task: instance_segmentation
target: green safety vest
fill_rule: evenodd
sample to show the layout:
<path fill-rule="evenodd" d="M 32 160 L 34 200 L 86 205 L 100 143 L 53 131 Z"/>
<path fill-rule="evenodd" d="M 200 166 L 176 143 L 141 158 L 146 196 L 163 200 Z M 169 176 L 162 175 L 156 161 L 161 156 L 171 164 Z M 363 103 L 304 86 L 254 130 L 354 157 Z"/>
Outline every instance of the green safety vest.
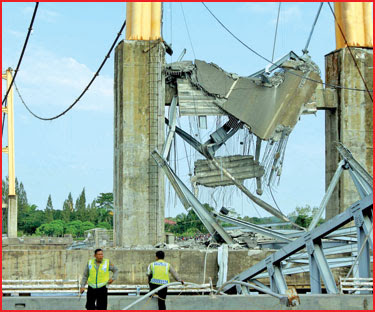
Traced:
<path fill-rule="evenodd" d="M 108 283 L 109 279 L 109 260 L 107 259 L 103 259 L 99 266 L 98 272 L 96 269 L 96 259 L 90 259 L 88 263 L 89 272 L 88 281 L 88 285 L 93 288 L 99 288 L 104 286 Z"/>
<path fill-rule="evenodd" d="M 158 261 L 151 263 L 152 276 L 151 283 L 161 285 L 170 283 L 169 274 L 169 263 L 165 262 L 162 260 L 158 260 Z"/>

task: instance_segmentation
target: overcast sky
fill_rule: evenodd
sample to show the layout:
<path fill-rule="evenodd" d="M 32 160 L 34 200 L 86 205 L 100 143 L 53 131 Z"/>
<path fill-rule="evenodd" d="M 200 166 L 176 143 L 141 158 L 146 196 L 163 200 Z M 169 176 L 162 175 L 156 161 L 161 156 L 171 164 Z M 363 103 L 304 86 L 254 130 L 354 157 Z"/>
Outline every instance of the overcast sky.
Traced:
<path fill-rule="evenodd" d="M 80 101 L 69 113 L 54 121 L 39 121 L 28 113 L 15 93 L 15 151 L 16 175 L 23 183 L 27 192 L 29 203 L 35 204 L 41 209 L 45 208 L 48 197 L 51 193 L 54 209 L 60 209 L 69 192 L 76 198 L 85 186 L 87 199 L 90 203 L 99 193 L 113 191 L 113 53 L 94 84 Z M 35 21 L 32 32 L 16 82 L 25 101 L 36 114 L 45 117 L 57 115 L 76 99 L 99 66 L 112 43 L 126 16 L 126 6 L 125 2 L 113 3 L 41 3 Z M 183 49 L 187 49 L 184 60 L 199 59 L 215 63 L 227 71 L 243 75 L 249 75 L 266 66 L 266 62 L 246 49 L 232 37 L 214 20 L 201 3 L 164 3 L 163 36 L 166 42 L 171 43 L 175 54 L 166 57 L 167 62 L 175 61 Z M 280 184 L 273 192 L 281 209 L 285 214 L 292 212 L 296 206 L 318 206 L 324 194 L 325 174 L 324 112 L 319 112 L 315 115 L 303 115 L 290 136 Z M 247 44 L 267 58 L 271 58 L 279 3 L 207 3 L 207 5 L 227 27 Z M 282 3 L 275 49 L 275 60 L 292 50 L 301 55 L 320 3 L 294 3 Z M 9 67 L 15 68 L 23 45 L 34 8 L 34 3 L 2 3 L 2 71 Z M 326 3 L 324 5 L 309 47 L 311 57 L 320 67 L 324 82 L 324 55 L 335 50 L 334 19 Z M 245 196 L 229 187 L 227 191 L 205 192 L 202 187 L 199 198 L 203 202 L 207 202 L 219 209 L 223 205 L 235 208 L 240 215 L 267 216 L 260 208 L 255 209 Z M 167 185 L 166 216 L 173 216 L 185 210 L 174 198 L 173 192 Z M 190 187 L 182 142 L 178 140 L 179 174 Z M 3 154 L 2 177 L 7 175 L 7 156 Z M 274 206 L 266 191 L 262 198 Z M 188 154 L 196 157 L 193 151 L 188 150 Z M 185 13 L 187 27 L 181 10 Z"/>

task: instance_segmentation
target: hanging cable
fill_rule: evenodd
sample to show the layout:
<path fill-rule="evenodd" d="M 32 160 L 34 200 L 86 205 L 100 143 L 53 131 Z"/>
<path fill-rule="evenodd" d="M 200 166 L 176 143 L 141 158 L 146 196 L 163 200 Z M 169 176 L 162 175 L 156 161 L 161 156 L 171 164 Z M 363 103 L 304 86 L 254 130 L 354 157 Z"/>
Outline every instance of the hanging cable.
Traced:
<path fill-rule="evenodd" d="M 213 13 L 206 5 L 204 2 L 201 2 L 205 7 L 208 11 L 214 18 L 227 32 L 244 46 L 256 55 L 276 67 L 275 69 L 280 68 L 281 66 L 274 63 L 262 55 L 260 54 L 250 47 L 240 39 L 225 26 Z M 334 85 L 326 83 L 313 79 L 304 76 L 289 70 L 286 67 L 284 70 L 289 73 L 293 75 L 297 76 L 309 81 L 324 85 L 324 86 L 337 89 L 342 89 L 355 91 L 366 92 L 371 92 L 374 90 L 361 89 L 344 87 L 336 85 Z"/>
<path fill-rule="evenodd" d="M 38 10 L 39 2 L 36 2 L 36 3 L 32 17 L 28 30 L 28 32 L 23 46 L 19 60 L 16 68 L 15 73 L 3 100 L 2 101 L 2 106 L 3 104 L 6 108 L 7 106 L 7 98 L 10 91 L 17 75 L 20 65 L 22 61 L 27 44 L 30 36 L 37 11 Z M 3 113 L 2 124 L 2 136 L 4 132 L 4 127 L 5 113 Z"/>
<path fill-rule="evenodd" d="M 192 42 L 190 34 L 187 23 L 184 11 L 182 4 L 181 2 L 180 5 L 182 11 L 185 24 L 188 36 L 190 43 L 193 53 L 195 60 L 196 58 L 196 56 L 194 48 Z"/>
<path fill-rule="evenodd" d="M 32 28 L 35 18 L 39 4 L 39 2 L 36 2 L 36 3 L 28 31 L 22 50 L 14 75 L 9 87 L 3 100 L 2 99 L 2 104 L 3 106 L 6 101 L 7 97 L 11 89 L 16 77 L 19 70 L 20 65 L 22 61 L 27 44 L 32 30 Z"/>
<path fill-rule="evenodd" d="M 2 122 L 2 138 L 3 136 L 4 131 L 5 119 L 5 113 L 3 113 Z M 5 101 L 5 108 L 7 105 L 7 101 Z"/>
<path fill-rule="evenodd" d="M 302 50 L 303 54 L 308 54 L 308 50 L 307 50 L 313 33 L 315 26 L 321 11 L 322 5 L 323 7 L 323 2 L 321 2 L 317 13 L 313 24 L 311 29 L 310 34 L 306 43 L 306 45 L 304 49 Z"/>
<path fill-rule="evenodd" d="M 276 207 L 280 212 L 280 213 L 284 214 L 283 213 L 279 207 L 277 203 L 273 194 L 271 186 L 269 186 L 269 190 L 272 198 L 274 202 Z"/>
<path fill-rule="evenodd" d="M 347 40 L 341 27 L 332 8 L 331 4 L 328 2 L 329 7 L 334 17 L 336 23 L 338 27 L 348 49 L 350 53 L 354 63 L 363 82 L 365 86 L 367 93 L 368 93 L 371 100 L 371 102 L 373 102 L 373 98 L 370 92 L 363 76 L 353 54 L 351 49 L 348 44 Z"/>
<path fill-rule="evenodd" d="M 274 55 L 276 42 L 278 27 L 279 22 L 280 10 L 281 6 L 281 2 L 279 2 L 278 10 L 277 19 L 275 32 L 274 41 L 273 47 L 272 58 L 272 63 L 274 60 Z"/>
<path fill-rule="evenodd" d="M 76 105 L 86 92 L 99 74 L 102 68 L 106 62 L 109 58 L 111 53 L 121 34 L 126 24 L 126 20 L 125 20 L 113 43 L 106 56 L 91 80 L 83 91 L 75 101 L 65 110 L 61 113 L 53 117 L 47 118 L 41 117 L 32 112 L 24 102 L 22 101 L 28 111 L 35 117 L 41 120 L 47 121 L 56 119 L 60 117 L 66 113 Z"/>

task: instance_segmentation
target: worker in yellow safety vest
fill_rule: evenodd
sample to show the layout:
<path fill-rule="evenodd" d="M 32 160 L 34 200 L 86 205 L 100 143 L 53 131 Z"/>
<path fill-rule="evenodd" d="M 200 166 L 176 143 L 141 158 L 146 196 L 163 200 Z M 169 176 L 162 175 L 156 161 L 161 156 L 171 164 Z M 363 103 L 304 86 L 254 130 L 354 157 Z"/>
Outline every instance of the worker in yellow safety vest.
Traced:
<path fill-rule="evenodd" d="M 184 281 L 180 279 L 173 267 L 168 263 L 163 260 L 165 256 L 163 251 L 156 251 L 156 261 L 151 263 L 148 267 L 147 273 L 149 280 L 150 291 L 151 291 L 163 285 L 170 283 L 169 273 L 171 273 L 175 280 L 180 282 L 184 285 Z M 167 286 L 157 292 L 158 296 L 158 304 L 159 310 L 166 310 L 165 302 L 167 294 Z"/>
<path fill-rule="evenodd" d="M 80 291 L 81 295 L 85 290 L 86 281 L 88 284 L 87 298 L 86 307 L 87 310 L 107 310 L 108 285 L 109 285 L 116 279 L 118 274 L 118 270 L 108 259 L 104 259 L 103 249 L 96 249 L 94 253 L 94 258 L 89 260 L 85 268 L 81 282 L 81 286 Z M 113 271 L 113 275 L 111 278 L 109 271 Z"/>

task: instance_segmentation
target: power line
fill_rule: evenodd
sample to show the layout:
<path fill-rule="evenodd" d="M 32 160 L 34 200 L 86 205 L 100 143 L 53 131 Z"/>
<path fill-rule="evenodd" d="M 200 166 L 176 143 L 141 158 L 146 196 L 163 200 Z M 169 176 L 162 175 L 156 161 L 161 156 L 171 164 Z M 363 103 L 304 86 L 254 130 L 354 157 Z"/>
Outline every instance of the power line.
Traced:
<path fill-rule="evenodd" d="M 61 113 L 53 117 L 47 118 L 41 117 L 32 112 L 28 107 L 22 99 L 22 101 L 28 111 L 35 117 L 41 120 L 47 121 L 56 119 L 60 117 L 66 113 L 75 106 L 78 102 L 83 96 L 89 88 L 99 74 L 102 68 L 106 62 L 108 58 L 109 58 L 112 51 L 126 24 L 126 20 L 125 20 L 118 33 L 112 45 L 101 64 L 91 80 L 83 91 L 75 101 L 65 110 Z M 17 92 L 19 92 L 18 89 Z"/>
<path fill-rule="evenodd" d="M 24 43 L 18 63 L 16 68 L 15 73 L 4 98 L 2 101 L 2 105 L 6 104 L 5 105 L 6 108 L 7 106 L 7 98 L 10 91 L 12 87 L 16 77 L 19 70 L 20 65 L 22 61 L 27 44 L 32 30 L 32 28 L 35 18 L 39 4 L 39 2 L 36 2 L 36 3 L 32 17 L 28 30 L 28 32 Z M 5 113 L 3 113 L 2 131 L 2 135 L 3 135 L 5 115 Z"/>
<path fill-rule="evenodd" d="M 351 49 L 348 44 L 347 40 L 341 27 L 337 20 L 336 16 L 334 12 L 330 3 L 328 2 L 329 7 L 334 17 L 336 23 L 339 29 L 341 34 L 343 37 L 346 45 L 350 53 L 356 67 L 363 82 L 365 86 L 367 93 L 368 93 L 372 103 L 373 101 L 373 99 L 365 81 L 365 80 L 356 61 Z"/>
<path fill-rule="evenodd" d="M 226 27 L 213 13 L 206 5 L 204 2 L 201 2 L 208 11 L 214 18 L 227 32 L 244 46 L 259 57 L 271 64 L 277 67 L 275 68 L 280 68 L 281 65 L 278 65 L 274 63 L 259 53 L 257 52 L 245 43 Z M 314 82 L 332 88 L 338 89 L 342 89 L 354 91 L 368 92 L 372 92 L 372 90 L 361 89 L 344 87 L 336 85 L 334 85 L 326 83 L 313 79 L 304 76 L 296 73 L 285 68 L 284 70 L 289 73 L 296 76 L 300 77 L 306 80 Z"/>

